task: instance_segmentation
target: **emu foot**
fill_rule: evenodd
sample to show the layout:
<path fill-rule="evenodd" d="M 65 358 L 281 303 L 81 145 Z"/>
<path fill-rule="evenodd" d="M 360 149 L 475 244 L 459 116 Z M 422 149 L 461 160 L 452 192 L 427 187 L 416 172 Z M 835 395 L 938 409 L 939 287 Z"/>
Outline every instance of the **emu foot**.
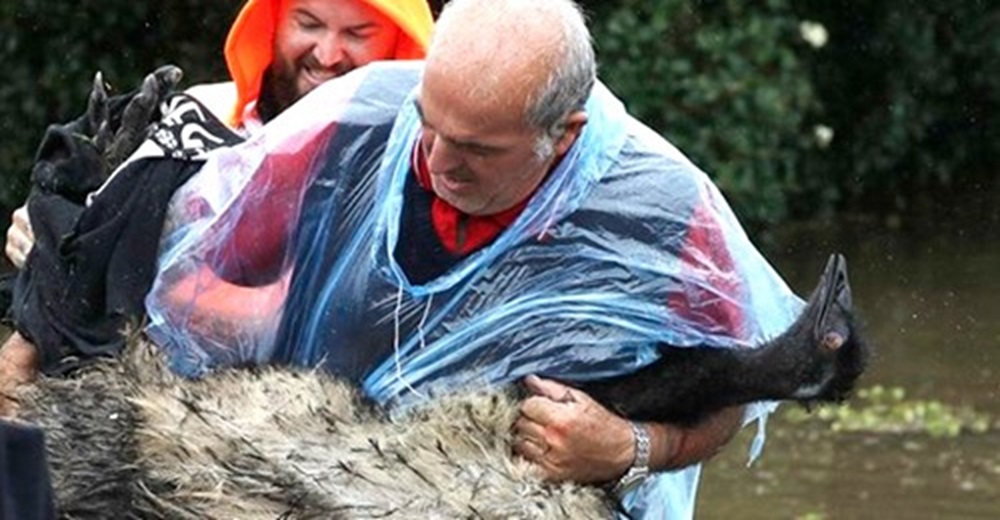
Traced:
<path fill-rule="evenodd" d="M 149 127 L 160 118 L 160 103 L 171 94 L 183 75 L 181 69 L 173 65 L 165 65 L 148 74 L 135 92 L 110 97 L 101 71 L 95 74 L 85 114 L 65 127 L 69 133 L 90 142 L 96 152 L 103 160 L 103 176 L 107 175 L 128 158 L 146 138 Z"/>

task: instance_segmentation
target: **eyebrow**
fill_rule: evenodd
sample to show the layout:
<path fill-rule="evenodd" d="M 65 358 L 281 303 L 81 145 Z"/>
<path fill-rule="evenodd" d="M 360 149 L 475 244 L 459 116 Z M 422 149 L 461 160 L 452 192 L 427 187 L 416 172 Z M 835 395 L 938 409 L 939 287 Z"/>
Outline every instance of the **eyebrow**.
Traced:
<path fill-rule="evenodd" d="M 305 17 L 313 21 L 320 21 L 318 17 L 308 10 L 302 7 L 294 7 L 290 12 L 290 14 L 296 16 Z"/>
<path fill-rule="evenodd" d="M 313 21 L 322 23 L 322 20 L 306 8 L 299 6 L 294 8 L 290 11 L 292 14 L 305 17 Z M 376 28 L 380 26 L 376 21 L 364 21 L 354 25 L 347 26 L 345 30 L 357 31 L 366 30 L 370 28 Z"/>
<path fill-rule="evenodd" d="M 473 141 L 460 140 L 443 134 L 435 130 L 438 135 L 455 146 L 462 148 L 484 152 L 497 152 L 502 151 L 502 148 Z M 434 130 L 433 126 L 427 123 L 423 109 L 418 99 L 414 97 L 413 104 L 415 109 L 422 124 Z"/>

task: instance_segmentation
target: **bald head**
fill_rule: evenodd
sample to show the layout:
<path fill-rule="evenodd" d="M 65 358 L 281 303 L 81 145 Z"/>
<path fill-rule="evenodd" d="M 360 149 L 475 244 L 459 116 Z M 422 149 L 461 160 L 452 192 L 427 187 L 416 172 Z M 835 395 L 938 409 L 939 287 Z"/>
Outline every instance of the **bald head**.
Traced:
<path fill-rule="evenodd" d="M 582 133 L 587 117 L 582 108 L 595 80 L 593 52 L 582 16 L 574 3 L 567 0 L 452 0 L 439 20 L 426 62 L 422 84 L 415 100 L 421 123 L 421 148 L 426 158 L 433 192 L 450 205 L 469 215 L 494 215 L 529 199 Z"/>
<path fill-rule="evenodd" d="M 492 109 L 522 114 L 527 124 L 553 136 L 558 134 L 562 120 L 571 112 L 582 109 L 595 80 L 596 66 L 589 33 L 579 7 L 571 0 L 454 0 L 446 6 L 437 24 L 427 59 L 426 74 L 446 77 L 475 102 L 490 105 Z"/>

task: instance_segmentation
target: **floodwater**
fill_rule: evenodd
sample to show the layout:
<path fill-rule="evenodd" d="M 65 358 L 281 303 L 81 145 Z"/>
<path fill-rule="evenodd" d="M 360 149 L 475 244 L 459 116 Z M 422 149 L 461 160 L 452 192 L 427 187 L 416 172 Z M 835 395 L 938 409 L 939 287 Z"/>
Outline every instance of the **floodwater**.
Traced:
<path fill-rule="evenodd" d="M 795 405 L 787 405 L 768 424 L 768 438 L 763 457 L 747 469 L 747 450 L 753 431 L 745 430 L 718 457 L 707 463 L 695 516 L 701 519 L 785 519 L 808 520 L 859 519 L 999 519 L 1000 513 L 1000 228 L 995 210 L 965 225 L 932 223 L 906 229 L 891 229 L 880 222 L 832 223 L 779 231 L 762 249 L 800 295 L 812 289 L 829 252 L 839 251 L 846 254 L 855 302 L 877 354 L 859 386 L 903 387 L 907 399 L 940 401 L 948 406 L 970 407 L 989 417 L 990 428 L 984 433 L 966 432 L 954 437 L 935 437 L 925 432 L 895 433 L 860 432 L 834 433 L 823 421 L 794 422 L 782 415 Z"/>

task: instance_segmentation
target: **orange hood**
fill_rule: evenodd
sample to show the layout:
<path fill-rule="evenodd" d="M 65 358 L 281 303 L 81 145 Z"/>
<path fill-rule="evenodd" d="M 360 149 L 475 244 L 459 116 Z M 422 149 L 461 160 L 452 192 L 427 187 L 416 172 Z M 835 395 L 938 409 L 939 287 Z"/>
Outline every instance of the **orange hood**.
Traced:
<path fill-rule="evenodd" d="M 228 68 L 237 90 L 237 100 L 230 118 L 230 124 L 235 127 L 243 123 L 243 115 L 247 106 L 258 99 L 262 79 L 273 58 L 273 43 L 282 5 L 289 0 L 248 0 L 230 29 L 225 45 L 225 57 Z M 420 59 L 424 57 L 433 25 L 433 21 L 427 0 L 360 0 L 382 12 L 400 28 L 402 36 L 392 57 L 396 59 Z"/>

